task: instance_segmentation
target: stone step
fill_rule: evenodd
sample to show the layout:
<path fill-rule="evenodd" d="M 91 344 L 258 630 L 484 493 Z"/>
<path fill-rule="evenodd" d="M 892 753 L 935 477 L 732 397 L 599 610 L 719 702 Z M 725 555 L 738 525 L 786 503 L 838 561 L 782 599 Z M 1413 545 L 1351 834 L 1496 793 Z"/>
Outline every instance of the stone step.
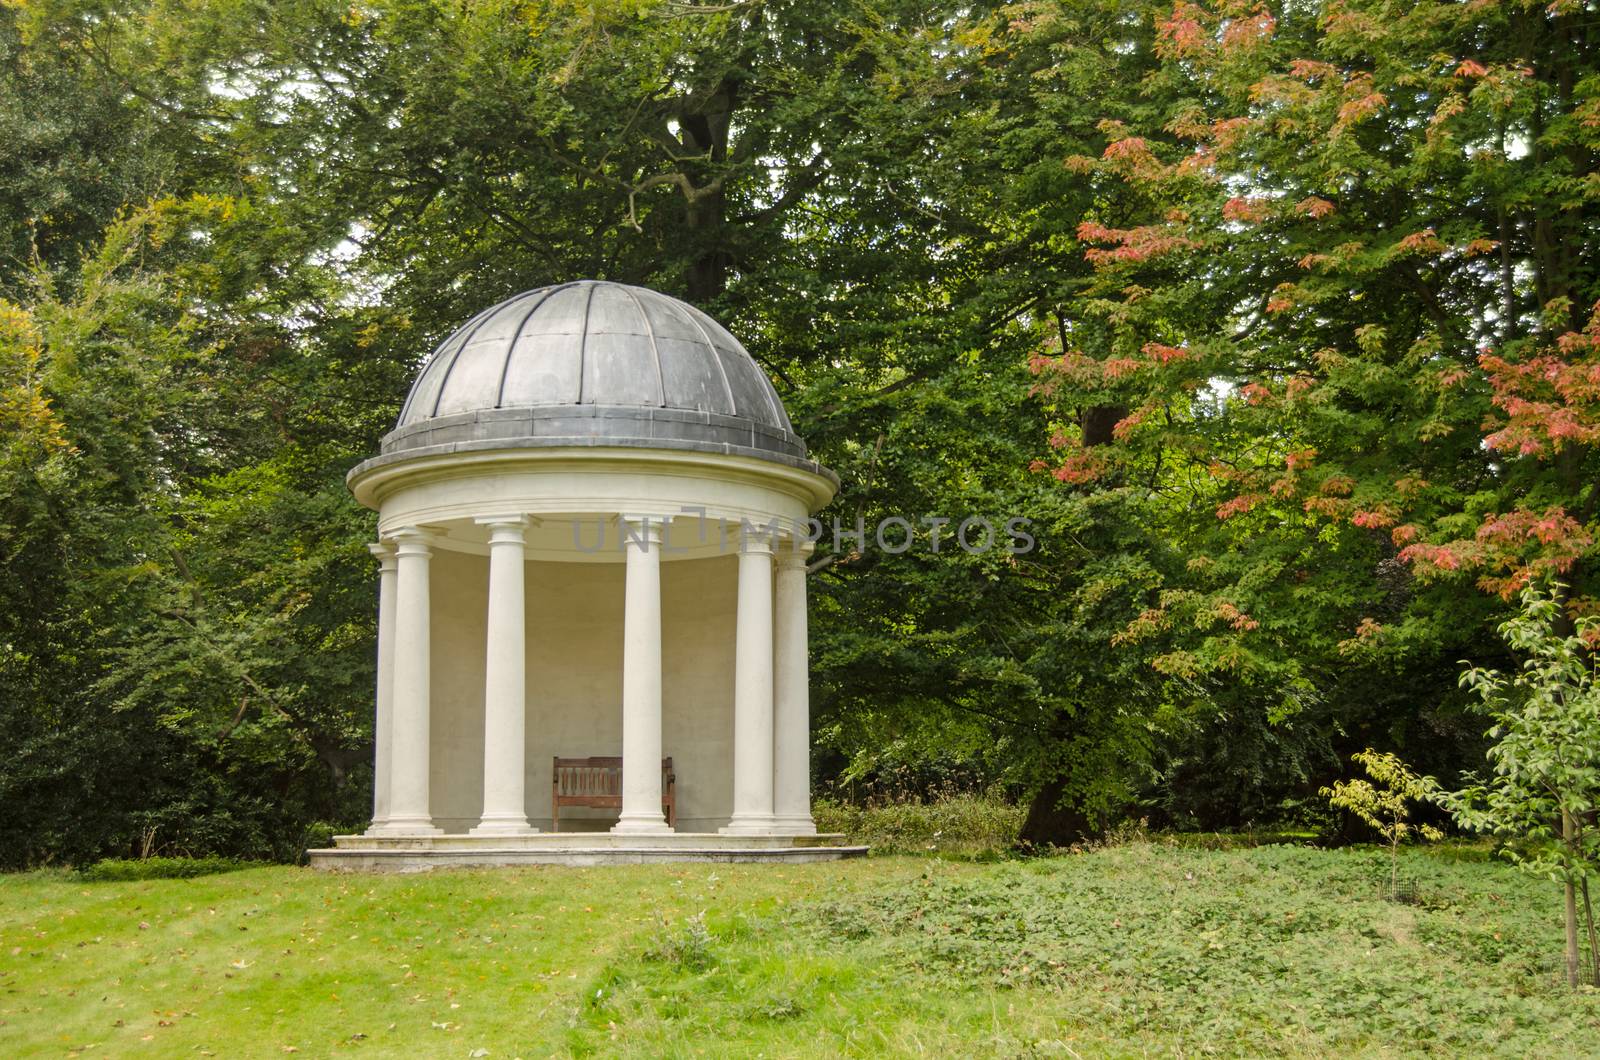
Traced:
<path fill-rule="evenodd" d="M 647 847 L 641 846 L 495 846 L 486 844 L 476 847 L 404 848 L 332 848 L 308 850 L 310 867 L 322 871 L 387 872 L 416 872 L 442 868 L 483 867 L 526 865 L 593 866 L 610 864 L 693 863 L 814 863 L 866 856 L 867 846 L 722 846 L 688 845 Z"/>
<path fill-rule="evenodd" d="M 431 836 L 343 835 L 333 837 L 337 850 L 445 850 L 468 851 L 487 849 L 563 850 L 574 849 L 706 849 L 723 850 L 778 849 L 837 845 L 842 836 L 757 836 L 696 833 L 615 834 L 607 832 L 573 832 L 502 836 L 476 836 L 464 834 L 447 834 Z"/>

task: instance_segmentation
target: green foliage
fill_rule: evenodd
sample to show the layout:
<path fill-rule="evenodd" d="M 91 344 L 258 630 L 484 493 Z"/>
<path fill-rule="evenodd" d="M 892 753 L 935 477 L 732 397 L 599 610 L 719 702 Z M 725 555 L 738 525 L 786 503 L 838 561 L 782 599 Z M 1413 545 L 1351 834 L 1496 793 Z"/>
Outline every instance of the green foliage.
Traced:
<path fill-rule="evenodd" d="M 1577 891 L 1582 890 L 1591 968 L 1600 970 L 1588 880 L 1600 874 L 1600 831 L 1593 823 L 1600 808 L 1600 683 L 1593 646 L 1600 631 L 1600 618 L 1588 616 L 1578 620 L 1569 636 L 1557 631 L 1564 618 L 1565 586 L 1546 591 L 1531 587 L 1522 593 L 1522 612 L 1500 625 L 1501 636 L 1525 660 L 1521 669 L 1511 674 L 1475 667 L 1462 674 L 1461 682 L 1481 698 L 1484 712 L 1494 720 L 1488 754 L 1493 775 L 1457 792 L 1441 792 L 1437 797 L 1463 827 L 1514 839 L 1505 852 L 1527 871 L 1563 883 L 1566 894 L 1569 983 L 1578 985 Z"/>
<path fill-rule="evenodd" d="M 0 297 L 17 298 L 27 287 L 19 266 L 37 259 L 55 265 L 72 263 L 100 242 L 104 229 L 127 204 L 144 202 L 158 183 L 173 180 L 179 146 L 144 102 L 125 93 L 114 73 L 95 64 L 92 53 L 50 42 L 25 43 L 23 4 L 0 4 L 0 264 Z"/>
<path fill-rule="evenodd" d="M 141 848 L 293 858 L 312 821 L 349 828 L 366 812 L 371 755 L 372 521 L 344 492 L 343 472 L 374 451 L 426 349 L 483 304 L 545 282 L 600 275 L 684 294 L 730 325 L 774 379 L 801 435 L 845 483 L 824 523 L 923 515 L 1029 516 L 1040 548 L 1023 557 L 932 550 L 928 527 L 903 557 L 826 541 L 813 585 L 814 741 L 829 779 L 952 759 L 1032 800 L 1022 828 L 1039 843 L 1076 841 L 1129 814 L 1188 828 L 1242 827 L 1308 812 L 1351 751 L 1382 745 L 1436 776 L 1475 760 L 1482 744 L 1454 660 L 1505 664 L 1492 628 L 1527 579 L 1560 571 L 1571 617 L 1595 609 L 1600 420 L 1593 394 L 1600 267 L 1582 249 L 1594 218 L 1596 60 L 1573 5 L 1350 2 L 1256 8 L 1162 0 L 1034 0 L 1027 3 L 512 3 L 31 0 L 0 5 L 0 682 L 0 846 L 5 864 L 80 863 Z"/>
<path fill-rule="evenodd" d="M 1400 844 L 1419 838 L 1434 840 L 1442 838 L 1443 833 L 1431 825 L 1415 826 L 1410 821 L 1412 804 L 1429 800 L 1437 792 L 1437 784 L 1414 773 L 1394 754 L 1376 752 L 1369 748 L 1352 756 L 1352 760 L 1361 765 L 1370 779 L 1357 778 L 1337 781 L 1330 787 L 1321 788 L 1320 794 L 1335 808 L 1350 812 L 1379 833 L 1388 844 L 1390 858 L 1389 895 L 1392 900 L 1399 896 L 1398 866 Z"/>
<path fill-rule="evenodd" d="M 825 798 L 813 801 L 813 815 L 820 833 L 844 833 L 851 842 L 870 845 L 875 854 L 932 854 L 962 857 L 993 857 L 1013 848 L 1023 818 L 1023 810 L 990 794 L 952 795 L 929 802 L 915 801 L 882 802 L 857 805 Z"/>
<path fill-rule="evenodd" d="M 334 844 L 334 837 L 344 831 L 339 825 L 323 821 L 313 821 L 305 827 L 301 842 L 305 850 L 331 848 Z"/>
<path fill-rule="evenodd" d="M 1395 845 L 1418 838 L 1437 839 L 1443 836 L 1429 825 L 1415 826 L 1410 823 L 1411 803 L 1426 800 L 1436 789 L 1428 780 L 1410 771 L 1397 756 L 1369 749 L 1352 756 L 1352 760 L 1361 765 L 1370 779 L 1341 780 L 1319 792 L 1335 807 L 1351 812 L 1382 835 L 1385 840 Z"/>
<path fill-rule="evenodd" d="M 1570 636 L 1555 632 L 1565 592 L 1534 589 L 1522 593 L 1522 611 L 1499 627 L 1508 644 L 1526 660 L 1520 670 L 1508 674 L 1477 667 L 1466 670 L 1460 681 L 1481 699 L 1484 713 L 1493 719 L 1489 752 L 1492 776 L 1444 799 L 1463 827 L 1526 841 L 1518 860 L 1530 871 L 1559 881 L 1578 881 L 1600 871 L 1600 831 L 1583 826 L 1600 808 L 1600 683 L 1587 639 L 1600 629 L 1600 617 L 1581 618 Z M 1573 836 L 1563 835 L 1562 821 L 1569 818 L 1579 823 Z"/>
<path fill-rule="evenodd" d="M 225 242 L 260 217 L 225 201 L 161 202 L 121 218 L 70 281 L 35 269 L 27 305 L 0 305 L 8 432 L 0 467 L 0 603 L 4 604 L 0 726 L 14 752 L 0 768 L 5 864 L 92 861 L 108 853 L 140 851 L 154 834 L 157 850 L 292 859 L 305 817 L 357 819 L 363 796 L 343 776 L 359 760 L 367 687 L 364 522 L 342 493 L 339 452 L 320 452 L 314 426 L 286 445 L 280 425 L 261 414 L 298 385 L 275 375 L 299 359 L 285 333 L 229 319 L 229 311 L 192 311 L 203 295 L 219 293 L 193 272 L 197 234 Z M 330 391 L 306 394 L 322 416 L 336 410 Z M 316 777 L 330 766 L 333 785 Z"/>
<path fill-rule="evenodd" d="M 1454 659 L 1500 653 L 1489 633 L 1528 580 L 1559 572 L 1572 586 L 1571 615 L 1594 610 L 1600 517 L 1600 439 L 1591 308 L 1600 298 L 1597 262 L 1571 253 L 1596 205 L 1583 189 L 1595 170 L 1594 52 L 1571 35 L 1586 15 L 1575 5 L 1418 3 L 1358 2 L 1301 6 L 1199 2 L 1145 7 L 1119 31 L 1123 54 L 1150 58 L 1136 98 L 1104 103 L 1093 138 L 1069 124 L 1037 155 L 1093 191 L 1074 228 L 1057 230 L 1059 254 L 1085 263 L 1068 314 L 1039 324 L 1034 367 L 1053 419 L 1052 452 L 1038 464 L 1074 492 L 1141 490 L 1143 517 L 1184 552 L 1183 570 L 1165 575 L 1119 640 L 1172 679 L 1164 699 L 1195 702 L 1194 727 L 1163 727 L 1150 801 L 1181 819 L 1215 812 L 1196 776 L 1216 777 L 1243 807 L 1309 796 L 1347 753 L 1365 746 L 1396 746 L 1422 771 L 1451 771 L 1475 756 L 1465 696 L 1453 691 Z M 1032 3 L 1001 40 L 1006 56 L 1021 61 L 1049 50 L 1040 85 L 1084 71 L 1081 4 Z M 1070 111 L 1073 99 L 1040 103 Z"/>
<path fill-rule="evenodd" d="M 235 859 L 219 857 L 152 857 L 140 859 L 102 859 L 78 871 L 79 879 L 95 882 L 125 882 L 164 879 L 184 879 L 237 871 L 252 867 L 251 863 Z"/>

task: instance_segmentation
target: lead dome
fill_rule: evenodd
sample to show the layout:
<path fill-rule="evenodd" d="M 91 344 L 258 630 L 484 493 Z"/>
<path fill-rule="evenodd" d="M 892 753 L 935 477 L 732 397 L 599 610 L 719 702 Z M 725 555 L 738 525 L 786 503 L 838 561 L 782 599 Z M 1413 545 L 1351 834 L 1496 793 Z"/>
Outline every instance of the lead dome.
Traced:
<path fill-rule="evenodd" d="M 580 281 L 526 291 L 478 313 L 437 347 L 414 382 L 395 429 L 383 439 L 379 462 L 474 449 L 573 446 L 616 446 L 690 450 L 754 457 L 815 471 L 770 381 L 741 343 L 712 318 L 689 304 L 651 290 L 608 281 Z"/>

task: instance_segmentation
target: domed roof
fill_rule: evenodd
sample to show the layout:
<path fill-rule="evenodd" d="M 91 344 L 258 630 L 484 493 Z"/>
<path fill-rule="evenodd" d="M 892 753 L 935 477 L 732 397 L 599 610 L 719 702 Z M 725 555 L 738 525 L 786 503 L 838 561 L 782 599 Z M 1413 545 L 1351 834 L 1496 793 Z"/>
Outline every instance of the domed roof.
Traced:
<path fill-rule="evenodd" d="M 466 449 L 589 445 L 690 449 L 759 457 L 815 470 L 767 376 L 737 339 L 703 312 L 683 302 L 647 289 L 606 281 L 580 281 L 527 291 L 480 312 L 438 346 L 414 382 L 395 429 L 383 438 L 382 450 L 390 459 Z"/>

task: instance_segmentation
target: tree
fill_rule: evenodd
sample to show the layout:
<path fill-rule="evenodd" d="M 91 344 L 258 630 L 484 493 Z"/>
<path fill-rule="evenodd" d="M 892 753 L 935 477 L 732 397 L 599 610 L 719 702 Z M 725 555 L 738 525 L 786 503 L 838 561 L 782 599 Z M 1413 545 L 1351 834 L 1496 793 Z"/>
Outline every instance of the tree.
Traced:
<path fill-rule="evenodd" d="M 1561 881 L 1564 889 L 1567 981 L 1574 988 L 1579 984 L 1580 959 L 1577 899 L 1582 895 L 1591 973 L 1600 967 L 1600 948 L 1587 882 L 1600 872 L 1600 832 L 1595 823 L 1600 810 L 1600 674 L 1595 663 L 1600 646 L 1600 617 L 1586 616 L 1574 622 L 1571 636 L 1557 631 L 1566 624 L 1562 586 L 1546 589 L 1530 587 L 1521 594 L 1521 611 L 1498 629 L 1511 648 L 1526 659 L 1519 671 L 1509 674 L 1486 668 L 1469 668 L 1461 677 L 1462 685 L 1472 690 L 1495 723 L 1489 734 L 1495 742 L 1488 752 L 1493 775 L 1462 790 L 1435 795 L 1463 827 L 1512 839 L 1507 851 L 1523 869 Z"/>
<path fill-rule="evenodd" d="M 337 782 L 369 736 L 365 659 L 371 592 L 358 545 L 369 518 L 344 498 L 339 473 L 373 449 L 425 350 L 473 309 L 515 290 L 577 275 L 605 275 L 690 294 L 732 325 L 774 376 L 815 452 L 858 490 L 839 514 L 1028 511 L 1040 494 L 1023 469 L 1042 418 L 1026 404 L 1020 314 L 1034 295 L 991 297 L 983 259 L 947 251 L 963 239 L 985 247 L 984 230 L 961 215 L 960 157 L 941 150 L 991 84 L 943 56 L 968 48 L 948 6 L 749 4 L 705 11 L 668 3 L 579 5 L 294 4 L 263 11 L 237 3 L 107 5 L 43 0 L 18 11 L 26 47 L 84 57 L 152 124 L 188 145 L 181 174 L 229 219 L 187 217 L 166 246 L 163 280 L 216 347 L 203 361 L 211 400 L 191 404 L 158 425 L 178 439 L 204 433 L 152 501 L 164 554 L 151 564 L 154 621 L 121 620 L 119 665 L 89 664 L 120 702 L 159 712 L 216 760 L 205 770 L 241 774 L 236 752 L 287 762 L 276 783 L 318 814 L 348 813 L 314 783 L 318 764 Z M 839 554 L 818 578 L 818 609 L 837 601 L 850 634 L 819 648 L 821 687 L 853 671 L 895 690 L 890 728 L 931 707 L 982 719 L 1014 688 L 1013 643 L 1051 652 L 1048 575 L 994 594 L 998 560 L 945 563 L 886 579 L 869 559 Z M 860 703 L 864 681 L 833 702 Z M 916 650 L 939 642 L 936 667 Z M 819 721 L 840 722 L 819 695 Z"/>
<path fill-rule="evenodd" d="M 1338 738 L 1405 746 L 1412 734 L 1451 731 L 1457 753 L 1470 750 L 1449 661 L 1496 650 L 1486 634 L 1521 587 L 1554 574 L 1570 586 L 1565 621 L 1596 608 L 1595 545 L 1600 516 L 1594 304 L 1600 297 L 1600 274 L 1579 233 L 1595 216 L 1586 187 L 1596 168 L 1594 51 L 1578 4 L 1390 4 L 1353 0 L 1335 6 L 1176 2 L 1152 26 L 1159 63 L 1141 87 L 1145 111 L 1106 113 L 1103 146 L 1055 156 L 1101 191 L 1076 233 L 1077 250 L 1097 274 L 1072 306 L 1082 324 L 1042 339 L 1036 370 L 1058 408 L 1120 410 L 1107 439 L 1064 417 L 1040 466 L 1072 490 L 1110 490 L 1140 481 L 1191 563 L 1184 580 L 1154 592 L 1129 641 L 1169 640 L 1153 659 L 1199 680 L 1248 680 L 1263 692 L 1250 709 L 1281 733 L 1287 724 L 1318 734 L 1308 747 Z M 1244 616 L 1233 637 L 1183 631 L 1188 614 L 1225 608 Z M 1047 20 L 1038 15 L 1012 31 L 1027 38 Z M 1234 724 L 1224 693 L 1217 718 Z"/>
<path fill-rule="evenodd" d="M 388 414 L 365 396 L 384 361 L 338 367 L 386 314 L 357 306 L 324 316 L 315 346 L 281 324 L 318 279 L 312 266 L 262 276 L 282 236 L 271 214 L 229 199 L 162 200 L 121 217 L 76 271 L 36 266 L 25 300 L 5 303 L 0 349 L 6 445 L 0 460 L 0 583 L 5 605 L 0 627 L 0 724 L 14 753 L 0 772 L 9 864 L 88 858 L 137 849 L 153 829 L 160 848 L 292 858 L 310 820 L 353 821 L 366 799 L 360 770 L 369 691 L 371 617 L 365 519 L 349 504 L 341 474 L 360 449 L 346 446 L 347 431 L 376 430 Z"/>
<path fill-rule="evenodd" d="M 179 192 L 173 184 L 178 145 L 162 137 L 162 129 L 139 101 L 126 98 L 117 85 L 86 56 L 70 48 L 25 43 L 19 4 L 0 5 L 0 294 L 14 299 L 26 295 L 28 268 L 36 259 L 58 266 L 74 264 L 100 242 L 105 227 L 127 203 L 141 203 L 159 191 Z"/>
<path fill-rule="evenodd" d="M 29 304 L 0 303 L 6 324 L 0 347 L 6 381 L 6 444 L 0 467 L 0 566 L 4 608 L 1 724 L 12 753 L 0 775 L 0 796 L 10 808 L 4 823 L 10 865 L 60 858 L 79 860 L 134 840 L 139 814 L 206 785 L 185 783 L 181 774 L 194 764 L 185 747 L 147 711 L 118 711 L 103 685 L 119 651 L 155 600 L 147 564 L 162 552 L 167 530 L 158 511 L 166 475 L 182 457 L 183 441 L 160 431 L 194 394 L 183 382 L 186 366 L 196 354 L 191 323 L 164 298 L 161 286 L 128 267 L 146 241 L 142 219 L 128 219 L 113 228 L 102 250 L 87 262 L 70 297 L 60 292 L 51 274 L 37 271 Z"/>
<path fill-rule="evenodd" d="M 1443 833 L 1430 825 L 1415 826 L 1410 823 L 1411 803 L 1428 799 L 1437 789 L 1429 780 L 1414 773 L 1395 755 L 1367 749 L 1353 756 L 1353 760 L 1362 766 L 1370 779 L 1340 780 L 1319 792 L 1334 808 L 1348 811 L 1379 832 L 1389 845 L 1390 874 L 1389 893 L 1391 900 L 1398 899 L 1398 863 L 1400 845 L 1418 834 L 1427 839 L 1440 839 Z"/>

